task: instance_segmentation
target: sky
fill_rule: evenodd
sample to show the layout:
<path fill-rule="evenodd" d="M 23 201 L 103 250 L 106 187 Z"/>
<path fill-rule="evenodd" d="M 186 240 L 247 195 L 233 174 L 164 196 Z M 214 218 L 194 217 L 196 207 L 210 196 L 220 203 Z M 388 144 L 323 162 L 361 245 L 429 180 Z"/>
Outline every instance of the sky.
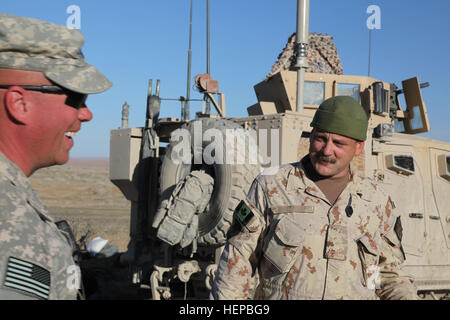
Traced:
<path fill-rule="evenodd" d="M 89 96 L 87 103 L 94 115 L 93 121 L 84 124 L 75 141 L 70 157 L 108 157 L 110 131 L 121 126 L 121 108 L 125 100 L 130 106 L 129 127 L 144 127 L 148 79 L 160 80 L 160 96 L 164 98 L 178 98 L 186 95 L 190 0 L 95 0 L 17 0 L 1 2 L 0 12 L 36 18 L 63 25 L 72 22 L 73 11 L 67 11 L 73 4 L 80 9 L 80 29 L 86 39 L 83 51 L 87 61 L 98 68 L 114 85 L 104 93 Z M 450 90 L 450 58 L 450 0 L 420 0 L 310 0 L 310 18 L 309 31 L 329 34 L 333 37 L 343 64 L 344 74 L 367 76 L 368 70 L 369 33 L 367 21 L 373 15 L 373 11 L 367 12 L 368 6 L 375 5 L 380 8 L 380 28 L 372 31 L 371 77 L 401 86 L 401 81 L 418 75 L 419 82 L 430 82 L 430 87 L 421 90 L 427 107 L 431 130 L 421 136 L 450 142 L 450 100 L 447 95 Z M 227 117 L 247 117 L 247 108 L 257 102 L 253 86 L 263 80 L 270 71 L 291 34 L 296 31 L 297 0 L 210 0 L 210 69 L 212 78 L 219 81 L 219 90 L 225 94 Z M 193 0 L 192 49 L 191 85 L 196 74 L 206 73 L 206 0 Z M 181 117 L 180 101 L 162 101 L 160 117 Z M 201 102 L 191 102 L 191 119 L 201 108 Z M 202 95 L 193 89 L 190 99 L 201 99 Z"/>

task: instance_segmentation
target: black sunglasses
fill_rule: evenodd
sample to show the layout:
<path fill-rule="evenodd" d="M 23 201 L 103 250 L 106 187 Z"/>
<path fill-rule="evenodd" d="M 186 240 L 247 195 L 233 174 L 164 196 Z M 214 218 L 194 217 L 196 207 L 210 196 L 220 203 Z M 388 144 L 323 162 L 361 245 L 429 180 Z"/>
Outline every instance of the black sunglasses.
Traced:
<path fill-rule="evenodd" d="M 66 94 L 67 96 L 65 104 L 74 108 L 78 109 L 84 106 L 88 95 L 75 92 L 55 85 L 34 86 L 22 85 L 18 85 L 17 86 L 27 90 L 32 91 L 36 91 L 44 93 L 57 94 Z M 0 89 L 8 89 L 11 87 L 17 85 L 4 85 L 0 85 Z"/>

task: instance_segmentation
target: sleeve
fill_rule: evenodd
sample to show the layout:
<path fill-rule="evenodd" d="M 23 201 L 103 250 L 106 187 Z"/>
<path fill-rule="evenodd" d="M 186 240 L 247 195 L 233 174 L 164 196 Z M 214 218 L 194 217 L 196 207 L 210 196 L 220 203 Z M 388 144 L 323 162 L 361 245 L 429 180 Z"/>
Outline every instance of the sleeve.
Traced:
<path fill-rule="evenodd" d="M 262 212 L 265 205 L 264 200 L 264 192 L 256 179 L 252 185 L 246 199 L 239 204 L 234 213 L 233 222 L 227 237 L 228 239 L 220 259 L 210 295 L 210 299 L 244 300 L 253 298 L 254 292 L 258 281 L 257 271 L 260 241 L 265 226 Z"/>
<path fill-rule="evenodd" d="M 61 235 L 57 237 L 52 237 L 53 233 L 59 232 L 56 225 L 42 222 L 32 207 L 25 202 L 17 192 L 9 192 L 7 188 L 3 188 L 4 192 L 0 198 L 0 299 L 76 299 L 77 289 L 68 286 L 68 277 L 73 276 L 69 272 L 68 267 L 74 264 L 70 247 L 65 238 Z"/>
<path fill-rule="evenodd" d="M 26 229 L 22 221 L 11 219 L 5 220 L 0 218 L 0 299 L 15 300 L 44 299 L 48 299 L 50 294 L 50 269 L 44 264 L 39 264 L 34 257 L 34 246 L 28 243 L 29 235 L 21 231 Z M 0 205 L 0 210 L 6 208 Z"/>
<path fill-rule="evenodd" d="M 41 299 L 48 296 L 48 290 L 42 285 L 42 290 L 34 288 L 41 285 L 40 283 L 35 284 L 30 270 L 32 270 L 36 261 L 32 260 L 30 256 L 34 254 L 33 248 L 25 245 L 29 237 L 26 231 L 28 231 L 27 227 L 20 218 L 25 212 L 24 202 L 22 198 L 17 195 L 10 182 L 0 177 L 0 280 L 0 300 L 20 300 Z M 45 269 L 43 271 L 44 275 L 49 270 Z M 36 242 L 36 238 L 30 240 Z"/>
<path fill-rule="evenodd" d="M 384 230 L 388 230 L 382 236 L 381 252 L 379 261 L 380 275 L 380 285 L 377 294 L 382 300 L 418 300 L 417 289 L 414 284 L 413 278 L 406 273 L 402 268 L 404 262 L 406 258 L 401 244 L 402 234 L 402 230 L 400 216 L 395 215 L 394 211 L 395 207 L 389 197 L 386 206 L 387 215 L 388 219 L 384 226 Z"/>

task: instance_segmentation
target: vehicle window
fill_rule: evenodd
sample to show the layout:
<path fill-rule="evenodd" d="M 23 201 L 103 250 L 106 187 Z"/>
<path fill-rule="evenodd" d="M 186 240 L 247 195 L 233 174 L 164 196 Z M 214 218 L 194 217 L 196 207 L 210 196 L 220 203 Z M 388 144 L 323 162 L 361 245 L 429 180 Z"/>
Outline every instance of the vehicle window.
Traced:
<path fill-rule="evenodd" d="M 323 82 L 319 82 L 305 81 L 304 86 L 304 104 L 315 105 L 319 105 L 324 101 L 325 91 L 325 83 Z"/>
<path fill-rule="evenodd" d="M 409 155 L 397 155 L 390 154 L 386 155 L 386 164 L 388 169 L 407 176 L 414 174 L 415 170 L 414 164 L 414 160 L 413 156 Z"/>
<path fill-rule="evenodd" d="M 405 128 L 404 124 L 403 119 L 394 118 L 395 132 L 405 132 Z"/>
<path fill-rule="evenodd" d="M 350 96 L 354 98 L 356 101 L 360 102 L 360 85 L 356 84 L 346 84 L 338 83 L 338 95 Z"/>
<path fill-rule="evenodd" d="M 423 123 L 421 114 L 419 106 L 415 106 L 410 110 L 412 110 L 413 116 L 412 118 L 404 119 L 399 119 L 395 118 L 394 120 L 395 130 L 397 132 L 406 132 L 405 126 L 405 122 L 403 121 L 408 121 L 409 126 L 409 130 L 415 130 L 422 129 L 423 127 Z"/>
<path fill-rule="evenodd" d="M 450 181 L 450 156 L 442 154 L 438 156 L 438 167 L 439 175 L 445 179 L 449 181 Z"/>
<path fill-rule="evenodd" d="M 414 172 L 415 171 L 414 166 L 413 156 L 405 156 L 401 155 L 403 156 L 394 156 L 394 164 L 400 168 L 408 170 L 412 172 Z"/>
<path fill-rule="evenodd" d="M 420 111 L 420 107 L 419 106 L 415 106 L 412 108 L 413 112 L 413 117 L 410 121 L 411 130 L 415 130 L 420 129 L 424 126 L 423 125 Z"/>

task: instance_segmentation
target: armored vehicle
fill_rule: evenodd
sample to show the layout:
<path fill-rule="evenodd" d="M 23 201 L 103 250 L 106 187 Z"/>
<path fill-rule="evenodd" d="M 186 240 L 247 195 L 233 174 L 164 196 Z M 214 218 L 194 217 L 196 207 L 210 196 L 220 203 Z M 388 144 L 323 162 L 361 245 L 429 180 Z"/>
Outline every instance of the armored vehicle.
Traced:
<path fill-rule="evenodd" d="M 303 50 L 311 37 L 321 38 L 320 35 L 309 35 L 303 19 L 303 29 L 297 49 L 296 72 L 289 66 L 292 59 L 284 54 L 280 55 L 281 61 L 266 79 L 254 86 L 258 103 L 248 107 L 248 116 L 239 118 L 227 117 L 224 94 L 220 93 L 218 83 L 207 74 L 196 76 L 195 85 L 213 105 L 218 113 L 198 112 L 193 120 L 189 119 L 186 101 L 182 101 L 183 105 L 181 118 L 159 118 L 161 103 L 159 81 L 153 94 L 150 80 L 145 126 L 141 128 L 127 128 L 125 107 L 122 127 L 111 131 L 110 160 L 110 178 L 131 202 L 131 224 L 128 251 L 121 256 L 121 262 L 132 267 L 133 282 L 151 288 L 152 299 L 207 298 L 235 207 L 245 195 L 254 177 L 263 169 L 297 161 L 308 152 L 309 124 L 319 104 L 326 99 L 338 95 L 349 95 L 361 103 L 369 118 L 368 136 L 363 153 L 354 160 L 355 167 L 367 176 L 382 182 L 393 198 L 400 213 L 403 227 L 403 245 L 406 256 L 405 269 L 414 277 L 420 294 L 427 298 L 447 297 L 450 290 L 450 214 L 448 210 L 450 190 L 450 144 L 415 135 L 430 130 L 426 106 L 420 91 L 429 84 L 421 83 L 417 77 L 402 81 L 401 86 L 365 76 L 342 75 L 338 60 L 328 65 L 311 58 L 319 46 Z M 303 101 L 300 109 L 297 96 Z M 400 103 L 402 94 L 406 105 Z M 299 83 L 302 87 L 299 95 Z"/>

